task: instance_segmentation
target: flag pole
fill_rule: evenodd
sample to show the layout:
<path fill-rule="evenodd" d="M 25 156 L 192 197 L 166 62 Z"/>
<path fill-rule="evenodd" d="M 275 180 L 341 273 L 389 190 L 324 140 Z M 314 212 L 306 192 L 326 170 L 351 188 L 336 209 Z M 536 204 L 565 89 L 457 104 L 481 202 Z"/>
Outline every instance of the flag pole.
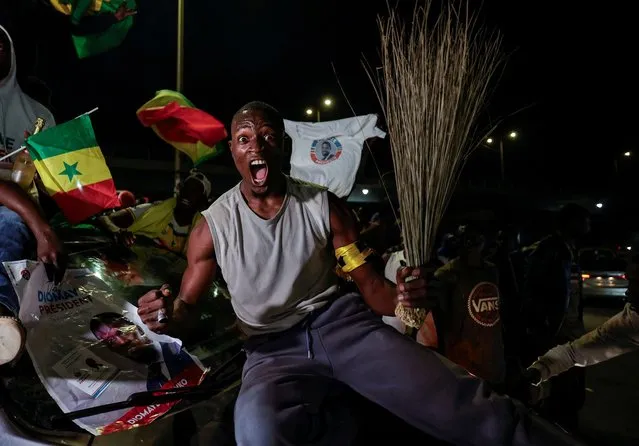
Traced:
<path fill-rule="evenodd" d="M 19 148 L 1 157 L 0 158 L 0 162 L 4 161 L 4 160 L 9 158 L 18 153 L 21 151 L 26 149 L 26 145 L 21 145 Z M 100 108 L 96 107 L 95 108 L 78 116 L 74 119 L 80 118 L 80 117 L 85 115 L 89 115 L 93 113 L 99 109 Z"/>
<path fill-rule="evenodd" d="M 184 55 L 184 20 L 185 22 L 184 13 L 184 0 L 178 0 L 177 29 L 177 58 L 176 91 L 182 93 L 183 87 Z M 180 182 L 181 159 L 179 151 L 175 149 L 174 168 L 174 184 L 177 188 Z"/>

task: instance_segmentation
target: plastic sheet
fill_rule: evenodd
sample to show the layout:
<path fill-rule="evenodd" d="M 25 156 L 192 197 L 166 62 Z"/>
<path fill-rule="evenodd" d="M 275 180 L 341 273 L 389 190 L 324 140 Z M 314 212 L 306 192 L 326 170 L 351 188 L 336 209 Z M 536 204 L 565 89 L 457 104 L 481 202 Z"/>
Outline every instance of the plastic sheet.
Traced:
<path fill-rule="evenodd" d="M 150 332 L 138 317 L 137 308 L 117 294 L 116 289 L 109 282 L 112 275 L 102 275 L 89 269 L 69 269 L 64 280 L 58 287 L 48 280 L 43 265 L 26 261 L 5 263 L 21 304 L 20 317 L 27 330 L 27 349 L 38 376 L 49 394 L 64 412 L 68 412 L 126 400 L 132 393 L 163 388 L 173 388 L 198 385 L 207 372 L 198 359 L 186 353 L 179 340 Z M 76 420 L 79 426 L 96 435 L 122 431 L 150 423 L 170 410 L 176 402 L 122 410 Z"/>

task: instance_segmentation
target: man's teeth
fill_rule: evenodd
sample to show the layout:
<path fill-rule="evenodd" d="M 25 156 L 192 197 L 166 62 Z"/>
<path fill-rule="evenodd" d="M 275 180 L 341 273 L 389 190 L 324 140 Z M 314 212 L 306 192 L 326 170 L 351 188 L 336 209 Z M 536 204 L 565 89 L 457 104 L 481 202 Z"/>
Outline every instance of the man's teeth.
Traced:
<path fill-rule="evenodd" d="M 267 163 L 263 160 L 253 160 L 252 162 L 251 160 L 250 166 L 253 166 L 264 165 Z"/>

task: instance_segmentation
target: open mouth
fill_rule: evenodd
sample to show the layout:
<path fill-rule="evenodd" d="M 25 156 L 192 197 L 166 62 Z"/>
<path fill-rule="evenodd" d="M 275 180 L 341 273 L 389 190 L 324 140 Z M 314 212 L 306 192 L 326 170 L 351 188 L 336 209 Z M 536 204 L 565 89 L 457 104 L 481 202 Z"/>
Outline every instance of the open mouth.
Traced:
<path fill-rule="evenodd" d="M 268 166 L 265 160 L 261 159 L 255 159 L 250 162 L 249 166 L 253 183 L 257 186 L 261 186 L 265 184 L 268 177 Z"/>

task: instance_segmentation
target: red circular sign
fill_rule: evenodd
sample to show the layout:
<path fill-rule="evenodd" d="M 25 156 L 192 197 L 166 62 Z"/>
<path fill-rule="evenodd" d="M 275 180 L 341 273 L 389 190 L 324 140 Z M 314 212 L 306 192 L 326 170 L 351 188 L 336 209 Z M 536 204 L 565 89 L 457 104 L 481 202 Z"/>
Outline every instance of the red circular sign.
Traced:
<path fill-rule="evenodd" d="M 491 282 L 481 282 L 474 287 L 470 293 L 468 299 L 468 310 L 471 317 L 476 323 L 485 327 L 493 327 L 499 322 L 500 318 L 499 306 L 500 302 L 499 288 Z"/>

